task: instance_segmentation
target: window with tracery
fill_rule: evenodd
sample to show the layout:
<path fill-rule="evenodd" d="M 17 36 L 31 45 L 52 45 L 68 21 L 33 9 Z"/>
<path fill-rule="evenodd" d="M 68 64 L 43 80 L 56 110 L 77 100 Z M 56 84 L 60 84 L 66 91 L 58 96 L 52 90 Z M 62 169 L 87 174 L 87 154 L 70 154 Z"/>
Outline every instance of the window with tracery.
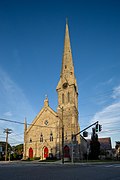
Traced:
<path fill-rule="evenodd" d="M 64 94 L 62 94 L 62 102 L 64 105 Z"/>
<path fill-rule="evenodd" d="M 50 141 L 53 141 L 53 135 L 51 131 L 50 136 Z"/>
<path fill-rule="evenodd" d="M 70 102 L 70 93 L 68 91 L 68 102 Z"/>
<path fill-rule="evenodd" d="M 43 134 L 41 132 L 40 138 L 40 142 L 43 142 Z"/>

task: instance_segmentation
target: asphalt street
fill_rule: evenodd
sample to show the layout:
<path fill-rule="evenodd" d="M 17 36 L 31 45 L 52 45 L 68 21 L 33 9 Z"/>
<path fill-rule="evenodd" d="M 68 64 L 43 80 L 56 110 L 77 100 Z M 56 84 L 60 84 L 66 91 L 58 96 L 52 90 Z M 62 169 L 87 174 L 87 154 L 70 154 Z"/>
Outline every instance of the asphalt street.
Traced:
<path fill-rule="evenodd" d="M 51 164 L 31 163 L 9 163 L 7 164 L 3 163 L 5 164 L 0 164 L 0 180 L 46 180 L 92 180 L 90 179 L 97 180 L 120 180 L 120 164 L 101 164 L 97 165 L 87 164 L 79 164 L 73 165 L 67 164 L 61 165 L 63 164 Z"/>

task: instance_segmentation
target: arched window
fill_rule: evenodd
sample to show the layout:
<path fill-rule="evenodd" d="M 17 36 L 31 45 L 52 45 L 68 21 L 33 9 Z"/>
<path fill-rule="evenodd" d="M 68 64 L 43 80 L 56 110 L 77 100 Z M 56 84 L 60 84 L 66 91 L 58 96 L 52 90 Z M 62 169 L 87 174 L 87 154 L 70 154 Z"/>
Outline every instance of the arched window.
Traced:
<path fill-rule="evenodd" d="M 68 104 L 70 101 L 70 93 L 68 91 Z"/>
<path fill-rule="evenodd" d="M 62 94 L 62 102 L 64 105 L 64 94 Z"/>
<path fill-rule="evenodd" d="M 53 135 L 51 131 L 50 136 L 50 141 L 53 141 Z"/>
<path fill-rule="evenodd" d="M 66 134 L 65 138 L 67 141 L 67 131 Z"/>
<path fill-rule="evenodd" d="M 30 137 L 30 143 L 32 143 L 32 139 Z"/>
<path fill-rule="evenodd" d="M 41 132 L 40 138 L 40 142 L 43 142 L 43 136 Z"/>

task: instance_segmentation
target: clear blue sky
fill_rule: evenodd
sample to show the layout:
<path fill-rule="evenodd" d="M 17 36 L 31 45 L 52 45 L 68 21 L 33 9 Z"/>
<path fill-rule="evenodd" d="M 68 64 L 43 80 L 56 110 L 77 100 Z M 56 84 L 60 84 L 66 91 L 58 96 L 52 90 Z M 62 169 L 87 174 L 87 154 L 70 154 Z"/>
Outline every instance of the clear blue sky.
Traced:
<path fill-rule="evenodd" d="M 98 135 L 105 137 L 112 137 L 113 146 L 116 140 L 120 140 L 120 56 L 120 1 L 118 0 L 66 0 L 43 0 L 10 0 L 12 1 L 6 0 L 0 2 L 0 118 L 4 118 L 23 122 L 25 116 L 30 124 L 42 107 L 46 93 L 48 96 L 50 105 L 56 112 L 57 102 L 57 97 L 56 88 L 60 75 L 62 59 L 65 27 L 65 19 L 68 17 L 70 35 L 73 58 L 75 68 L 75 72 L 79 89 L 79 121 L 82 129 L 98 119 L 103 126 L 103 131 Z M 23 129 L 22 125 L 7 123 L 0 121 L 0 139 L 4 141 L 3 129 L 7 127 L 13 129 L 13 134 L 23 134 Z M 12 140 L 12 135 L 9 136 Z"/>

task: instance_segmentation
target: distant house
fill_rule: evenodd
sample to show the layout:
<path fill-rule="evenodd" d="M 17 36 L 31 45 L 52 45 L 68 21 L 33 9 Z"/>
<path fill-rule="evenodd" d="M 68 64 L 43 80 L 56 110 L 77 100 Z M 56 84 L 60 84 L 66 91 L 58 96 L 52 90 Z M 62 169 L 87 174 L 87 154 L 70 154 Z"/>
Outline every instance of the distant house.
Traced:
<path fill-rule="evenodd" d="M 113 155 L 112 150 L 111 138 L 109 137 L 105 137 L 107 138 L 98 138 L 98 140 L 100 143 L 100 158 L 112 158 Z"/>
<path fill-rule="evenodd" d="M 116 159 L 119 160 L 120 160 L 120 141 L 116 141 L 116 145 L 115 147 L 116 153 L 115 151 Z"/>
<path fill-rule="evenodd" d="M 109 137 L 105 137 L 107 138 L 98 138 L 98 140 L 100 144 L 100 157 L 99 155 L 100 159 L 111 158 L 112 158 L 113 155 L 112 150 L 111 138 Z M 87 140 L 88 144 L 88 148 L 90 144 L 90 139 Z"/>
<path fill-rule="evenodd" d="M 4 160 L 5 154 L 6 142 L 2 141 L 0 141 L 0 160 Z M 8 150 L 12 148 L 11 147 L 9 143 L 8 146 Z"/>
<path fill-rule="evenodd" d="M 88 151 L 88 144 L 86 139 L 80 134 L 81 143 L 80 146 L 80 158 L 81 160 L 86 159 L 87 159 Z"/>
<path fill-rule="evenodd" d="M 0 141 L 0 160 L 5 153 L 5 148 L 6 142 Z"/>
<path fill-rule="evenodd" d="M 105 138 L 98 138 L 98 140 L 100 143 L 100 149 L 103 150 L 111 150 L 112 148 L 111 142 L 111 138 L 109 137 Z"/>

